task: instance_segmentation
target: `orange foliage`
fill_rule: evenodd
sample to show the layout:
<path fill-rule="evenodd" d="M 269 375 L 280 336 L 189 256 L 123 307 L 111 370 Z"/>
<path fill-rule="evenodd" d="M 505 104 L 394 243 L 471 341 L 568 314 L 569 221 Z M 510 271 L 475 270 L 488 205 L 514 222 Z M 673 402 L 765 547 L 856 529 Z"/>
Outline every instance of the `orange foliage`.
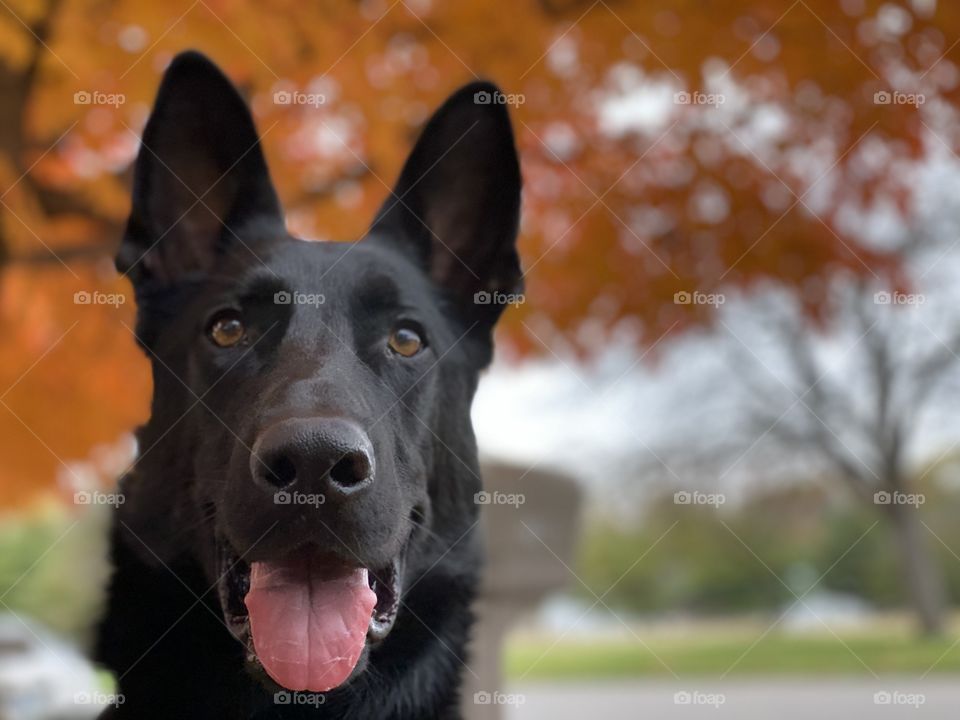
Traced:
<path fill-rule="evenodd" d="M 93 445 L 110 441 L 146 414 L 147 366 L 132 343 L 130 290 L 96 259 L 110 256 L 127 210 L 128 170 L 161 73 L 175 52 L 193 46 L 212 56 L 249 95 L 292 231 L 325 238 L 358 238 L 390 187 L 420 123 L 453 88 L 475 76 L 490 77 L 524 101 L 513 109 L 525 176 L 522 252 L 527 266 L 527 304 L 509 312 L 504 337 L 519 352 L 596 349 L 611 330 L 627 325 L 641 344 L 706 318 L 704 307 L 672 303 L 676 291 L 752 285 L 770 278 L 797 288 L 813 313 L 820 312 L 817 284 L 836 270 L 882 273 L 895 261 L 860 245 L 836 220 L 837 207 L 892 196 L 906 212 L 910 197 L 894 173 L 864 170 L 858 149 L 876 139 L 905 159 L 921 154 L 922 116 L 915 105 L 875 103 L 875 92 L 899 89 L 957 105 L 960 5 L 943 1 L 801 0 L 792 4 L 747 0 L 628 0 L 402 1 L 189 0 L 97 2 L 93 0 L 10 0 L 0 18 L 0 204 L 0 246 L 17 260 L 0 276 L 0 398 L 0 434 L 5 462 L 0 470 L 0 503 L 13 502 L 33 487 L 51 482 L 61 462 L 84 457 Z M 666 103 L 661 117 L 642 124 L 643 107 L 628 108 L 619 131 L 609 132 L 609 104 L 638 82 L 649 89 L 747 95 L 740 111 L 722 116 L 710 105 Z M 796 162 L 808 156 L 835 159 L 826 199 L 798 201 L 821 172 L 801 173 Z M 774 108 L 781 130 L 761 153 L 745 146 L 757 135 L 758 107 Z M 114 292 L 121 287 L 129 299 L 120 307 L 73 304 L 74 291 Z M 273 94 L 292 89 L 324 96 L 316 105 L 278 105 Z M 915 87 L 891 84 L 906 68 Z"/>
<path fill-rule="evenodd" d="M 25 500 L 39 486 L 48 487 L 59 477 L 73 485 L 70 463 L 86 458 L 93 446 L 115 441 L 120 432 L 145 420 L 150 389 L 147 361 L 133 343 L 134 311 L 124 283 L 100 266 L 63 268 L 60 264 L 39 270 L 11 267 L 5 271 L 0 289 L 0 324 L 7 339 L 0 348 L 0 423 L 4 460 L 0 473 L 0 506 Z"/>

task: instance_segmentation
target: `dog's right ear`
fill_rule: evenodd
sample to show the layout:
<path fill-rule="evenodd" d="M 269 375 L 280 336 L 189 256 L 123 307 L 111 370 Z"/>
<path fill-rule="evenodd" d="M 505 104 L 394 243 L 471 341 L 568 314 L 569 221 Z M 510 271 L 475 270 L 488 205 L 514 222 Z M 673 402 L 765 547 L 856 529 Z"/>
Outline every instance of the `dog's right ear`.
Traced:
<path fill-rule="evenodd" d="M 213 63 L 197 52 L 186 52 L 177 56 L 166 71 L 152 113 L 145 128 L 134 170 L 132 208 L 125 235 L 116 259 L 117 269 L 131 278 L 135 285 L 150 282 L 169 284 L 178 278 L 209 271 L 220 253 L 238 241 L 242 226 L 252 220 L 276 225 L 278 233 L 283 231 L 282 212 L 270 178 L 250 111 L 233 85 Z"/>

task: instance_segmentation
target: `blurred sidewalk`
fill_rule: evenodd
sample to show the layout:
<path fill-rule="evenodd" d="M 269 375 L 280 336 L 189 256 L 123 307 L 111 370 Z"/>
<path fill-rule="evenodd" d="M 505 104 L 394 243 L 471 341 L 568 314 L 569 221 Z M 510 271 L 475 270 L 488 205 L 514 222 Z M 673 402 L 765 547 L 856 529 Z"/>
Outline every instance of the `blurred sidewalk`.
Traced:
<path fill-rule="evenodd" d="M 502 702 L 519 700 L 521 704 L 504 705 L 504 717 L 508 720 L 571 720 L 585 718 L 601 720 L 640 717 L 674 720 L 709 718 L 715 720 L 847 720 L 851 718 L 932 718 L 938 720 L 953 720 L 960 715 L 960 680 L 949 675 L 921 680 L 914 678 L 850 679 L 777 679 L 773 678 L 668 682 L 664 681 L 531 683 L 511 687 Z M 677 704 L 674 699 L 675 693 L 683 693 L 678 700 L 689 700 L 691 704 Z"/>

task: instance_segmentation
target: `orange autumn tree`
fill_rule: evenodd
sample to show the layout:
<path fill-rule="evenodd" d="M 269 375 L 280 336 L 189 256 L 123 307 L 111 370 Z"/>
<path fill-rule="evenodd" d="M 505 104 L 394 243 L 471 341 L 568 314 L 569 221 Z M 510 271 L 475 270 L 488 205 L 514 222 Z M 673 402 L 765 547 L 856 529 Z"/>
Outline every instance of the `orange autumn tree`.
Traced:
<path fill-rule="evenodd" d="M 620 330 L 641 345 L 709 317 L 709 307 L 674 302 L 675 293 L 750 286 L 769 279 L 797 289 L 813 317 L 823 312 L 818 284 L 837 270 L 896 274 L 896 259 L 863 245 L 843 222 L 841 209 L 886 200 L 909 213 L 911 196 L 889 167 L 923 157 L 927 107 L 951 113 L 958 101 L 957 66 L 960 6 L 932 1 L 802 0 L 783 6 L 751 0 L 651 0 L 647 2 L 523 0 L 506 5 L 477 0 L 443 3 L 415 0 L 304 3 L 287 0 L 54 1 L 12 0 L 0 10 L 0 293 L 0 434 L 5 462 L 0 470 L 0 504 L 17 502 L 69 472 L 68 466 L 144 418 L 149 390 L 146 363 L 133 345 L 130 288 L 109 266 L 128 206 L 129 167 L 161 72 L 174 53 L 190 46 L 206 52 L 229 73 L 251 100 L 292 231 L 311 237 L 357 238 L 386 194 L 422 121 L 453 88 L 478 76 L 496 79 L 512 102 L 525 179 L 522 241 L 529 301 L 508 315 L 504 337 L 517 352 L 589 351 Z M 886 163 L 868 162 L 880 151 Z"/>

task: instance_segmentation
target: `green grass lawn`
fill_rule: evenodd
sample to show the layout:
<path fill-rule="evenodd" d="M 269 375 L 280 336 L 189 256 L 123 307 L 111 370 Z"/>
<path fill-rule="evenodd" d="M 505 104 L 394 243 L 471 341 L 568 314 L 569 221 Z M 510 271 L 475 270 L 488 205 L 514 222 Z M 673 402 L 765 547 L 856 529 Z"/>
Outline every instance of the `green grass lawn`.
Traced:
<path fill-rule="evenodd" d="M 724 638 L 643 638 L 647 647 L 628 635 L 626 640 L 585 641 L 563 640 L 551 648 L 552 640 L 514 637 L 507 646 L 506 675 L 513 680 L 581 678 L 636 678 L 648 676 L 693 675 L 710 676 L 784 674 L 857 674 L 864 675 L 889 673 L 912 674 L 960 672 L 960 643 L 953 637 L 937 640 L 925 640 L 905 634 L 863 634 L 837 638 L 831 635 L 769 635 L 753 645 L 764 629 L 758 628 L 756 633 Z"/>

